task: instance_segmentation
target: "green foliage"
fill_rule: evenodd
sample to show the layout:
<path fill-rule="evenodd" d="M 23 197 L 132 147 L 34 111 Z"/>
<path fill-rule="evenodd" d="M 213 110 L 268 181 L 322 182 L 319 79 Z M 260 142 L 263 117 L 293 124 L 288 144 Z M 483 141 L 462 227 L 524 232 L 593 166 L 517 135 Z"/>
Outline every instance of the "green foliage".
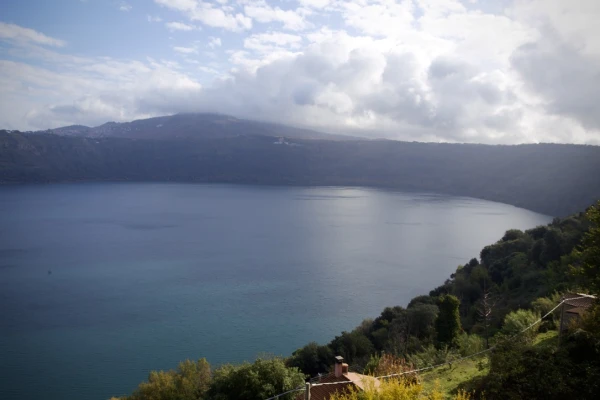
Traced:
<path fill-rule="evenodd" d="M 524 338 L 528 342 L 532 342 L 537 334 L 538 326 L 537 324 L 524 332 L 522 332 L 539 319 L 539 315 L 532 311 L 520 309 L 510 313 L 505 317 L 504 324 L 502 329 L 504 334 L 511 336 L 518 335 Z"/>
<path fill-rule="evenodd" d="M 541 316 L 545 316 L 539 328 L 539 332 L 544 332 L 549 330 L 556 329 L 560 318 L 560 308 L 556 308 L 551 314 L 547 315 L 548 313 L 558 305 L 561 300 L 561 296 L 558 292 L 554 292 L 553 294 L 547 297 L 541 297 L 533 301 L 531 305 L 534 311 Z"/>
<path fill-rule="evenodd" d="M 437 305 L 420 303 L 413 306 L 407 309 L 407 322 L 408 326 L 407 328 L 408 334 L 420 339 L 426 339 L 432 336 L 434 332 L 434 325 L 438 315 L 439 309 Z"/>
<path fill-rule="evenodd" d="M 421 304 L 430 305 L 436 305 L 436 299 L 437 298 L 426 295 L 421 295 L 411 299 L 407 307 L 409 309 L 413 307 Z"/>
<path fill-rule="evenodd" d="M 497 346 L 491 357 L 489 374 L 479 382 L 478 392 L 484 391 L 487 399 L 557 399 L 597 399 L 600 395 L 600 353 L 597 339 L 587 331 L 578 329 L 567 337 L 560 349 L 550 345 L 542 345 L 532 346 L 521 340 L 503 340 Z"/>
<path fill-rule="evenodd" d="M 573 267 L 574 272 L 584 278 L 585 287 L 593 293 L 600 294 L 600 201 L 598 201 L 595 206 L 589 208 L 586 214 L 587 219 L 591 222 L 590 230 L 584 234 L 581 247 L 574 252 L 578 261 Z"/>
<path fill-rule="evenodd" d="M 537 298 L 547 296 L 556 291 L 564 291 L 582 285 L 582 279 L 574 278 L 570 273 L 570 266 L 579 261 L 571 253 L 592 223 L 582 213 L 563 219 L 556 218 L 551 224 L 534 228 L 523 232 L 515 230 L 508 231 L 500 241 L 481 250 L 481 263 L 472 260 L 457 270 L 446 283 L 430 292 L 431 297 L 446 294 L 452 294 L 461 300 L 460 313 L 462 326 L 469 332 L 483 334 L 487 327 L 491 336 L 500 328 L 507 313 L 528 306 Z M 495 307 L 488 321 L 484 321 L 481 316 L 480 303 L 485 292 L 493 296 Z M 545 323 L 544 330 L 552 327 L 552 322 Z"/>
<path fill-rule="evenodd" d="M 481 351 L 485 349 L 485 340 L 481 337 L 477 335 L 471 334 L 463 333 L 458 336 L 457 341 L 458 349 L 461 356 L 466 356 L 474 354 Z"/>
<path fill-rule="evenodd" d="M 336 336 L 330 344 L 329 346 L 336 355 L 340 355 L 349 363 L 357 363 L 366 362 L 375 351 L 373 344 L 361 331 L 353 331 L 351 332 L 342 332 L 341 336 Z"/>
<path fill-rule="evenodd" d="M 532 302 L 532 307 L 534 311 L 541 315 L 547 314 L 553 308 L 557 305 L 559 300 L 555 300 L 548 297 L 540 297 Z"/>
<path fill-rule="evenodd" d="M 334 354 L 330 347 L 326 346 L 321 346 L 314 342 L 312 342 L 307 345 L 295 351 L 292 355 L 286 362 L 287 366 L 297 368 L 304 373 L 310 376 L 315 376 L 319 373 L 327 372 L 330 368 L 334 357 Z"/>
<path fill-rule="evenodd" d="M 507 231 L 506 231 L 504 236 L 502 237 L 501 241 L 503 242 L 507 242 L 517 240 L 522 238 L 526 236 L 525 235 L 521 230 L 515 229 L 511 229 Z"/>
<path fill-rule="evenodd" d="M 515 399 L 531 398 L 560 399 L 573 398 L 568 396 L 569 391 L 566 380 L 557 364 L 553 362 L 555 358 L 551 349 L 545 348 L 540 350 L 527 346 L 522 341 L 504 341 L 498 345 L 497 349 L 492 354 L 490 362 L 490 371 L 482 387 L 489 399 Z"/>
<path fill-rule="evenodd" d="M 409 361 L 417 368 L 421 368 L 453 361 L 461 357 L 461 356 L 457 349 L 445 346 L 438 348 L 430 344 L 421 351 L 408 356 Z"/>
<path fill-rule="evenodd" d="M 476 383 L 489 372 L 489 367 L 486 356 L 478 358 L 468 359 L 448 366 L 444 366 L 428 371 L 424 372 L 421 376 L 424 387 L 428 388 L 432 388 L 436 383 L 439 384 L 439 389 L 444 392 L 447 398 L 449 398 L 460 389 L 465 389 L 467 393 L 472 393 L 474 389 L 478 387 Z"/>
<path fill-rule="evenodd" d="M 247 363 L 239 365 L 224 365 L 214 371 L 212 383 L 208 392 L 208 398 L 212 400 L 261 400 L 295 388 L 304 383 L 304 375 L 296 368 L 286 368 L 284 361 L 280 358 L 263 359 L 259 358 L 253 364 Z M 294 399 L 294 393 L 280 398 L 283 399 Z"/>
<path fill-rule="evenodd" d="M 490 373 L 480 383 L 479 390 L 485 390 L 488 399 L 502 399 L 540 398 L 549 399 L 595 399 L 600 397 L 600 307 L 596 305 L 586 312 L 580 320 L 574 320 L 565 337 L 561 339 L 561 347 L 557 349 L 551 335 L 545 340 L 540 341 L 536 346 L 532 346 L 530 334 L 534 329 L 499 342 L 491 357 Z M 598 275 L 600 264 L 599 254 L 600 244 L 600 203 L 588 210 L 587 217 L 591 223 L 589 231 L 585 235 L 581 245 L 567 260 L 577 260 L 572 272 L 586 279 L 580 281 L 582 287 L 592 291 L 600 290 L 600 279 Z M 508 315 L 505 320 L 504 330 L 509 334 L 513 335 L 528 326 L 538 318 L 533 311 L 519 310 Z M 553 308 L 557 295 L 553 299 L 540 298 L 533 302 L 534 309 L 542 313 L 547 313 Z M 570 218 L 568 222 L 554 221 L 558 226 L 574 226 L 575 222 Z M 546 240 L 550 231 L 546 231 L 543 238 Z M 566 246 L 571 246 L 574 241 L 570 240 Z M 558 262 L 553 267 L 557 268 Z"/>
<path fill-rule="evenodd" d="M 439 345 L 446 345 L 455 346 L 457 341 L 458 336 L 461 331 L 461 323 L 458 309 L 460 304 L 459 300 L 455 296 L 449 295 L 445 295 L 440 297 L 438 301 L 439 313 L 436 320 L 435 319 L 436 338 Z"/>
<path fill-rule="evenodd" d="M 150 372 L 147 382 L 141 383 L 131 396 L 122 398 L 122 400 L 197 400 L 206 399 L 205 395 L 209 387 L 211 380 L 211 372 L 209 363 L 205 359 L 201 359 L 196 362 L 188 360 L 180 363 L 177 370 L 163 371 L 154 371 Z"/>
<path fill-rule="evenodd" d="M 366 320 L 351 332 L 343 332 L 324 347 L 312 342 L 295 352 L 287 361 L 288 369 L 281 359 L 259 359 L 254 364 L 226 365 L 216 370 L 211 382 L 209 364 L 202 360 L 197 363 L 183 362 L 177 371 L 155 372 L 127 400 L 167 400 L 208 399 L 217 400 L 266 398 L 296 387 L 302 383 L 305 374 L 313 375 L 330 369 L 334 355 L 340 355 L 356 367 L 367 365 L 366 371 L 374 371 L 381 365 L 382 355 L 403 357 L 418 368 L 448 362 L 484 349 L 483 340 L 472 332 L 484 333 L 489 328 L 490 336 L 502 326 L 502 334 L 493 338 L 498 345 L 491 356 L 489 377 L 478 376 L 469 388 L 484 388 L 489 398 L 597 398 L 600 394 L 600 311 L 596 308 L 574 326 L 559 350 L 555 348 L 556 341 L 552 334 L 536 347 L 531 345 L 537 326 L 523 334 L 518 334 L 559 302 L 559 291 L 576 286 L 598 293 L 600 287 L 598 251 L 600 242 L 600 202 L 586 214 L 580 214 L 564 219 L 556 219 L 549 225 L 525 231 L 510 230 L 497 243 L 482 249 L 480 263 L 476 258 L 459 267 L 443 285 L 431 291 L 429 296 L 417 296 L 406 307 L 386 307 L 375 320 Z M 544 330 L 553 329 L 556 315 L 551 315 L 541 325 Z M 492 312 L 483 320 L 481 316 L 481 304 L 487 301 Z M 582 245 L 573 251 L 589 227 Z M 472 334 L 462 333 L 461 325 Z M 520 309 L 530 305 L 533 311 Z"/>
<path fill-rule="evenodd" d="M 406 382 L 400 379 L 392 379 L 380 382 L 379 388 L 371 382 L 364 383 L 365 391 L 353 390 L 347 390 L 341 391 L 332 396 L 330 400 L 441 400 L 445 398 L 444 394 L 436 387 L 430 390 L 426 390 L 423 386 L 419 384 Z M 456 400 L 469 400 L 470 396 L 463 391 L 450 398 Z"/>

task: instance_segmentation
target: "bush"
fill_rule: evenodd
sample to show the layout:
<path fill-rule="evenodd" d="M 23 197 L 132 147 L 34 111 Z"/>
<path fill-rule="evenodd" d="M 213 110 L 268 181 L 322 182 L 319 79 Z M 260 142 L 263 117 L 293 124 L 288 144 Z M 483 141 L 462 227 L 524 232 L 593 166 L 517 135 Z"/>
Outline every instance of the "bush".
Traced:
<path fill-rule="evenodd" d="M 147 382 L 141 383 L 131 396 L 120 398 L 122 400 L 203 400 L 211 382 L 211 375 L 210 366 L 206 359 L 201 359 L 196 362 L 187 360 L 179 364 L 177 370 L 163 371 L 154 371 L 150 372 Z"/>
<path fill-rule="evenodd" d="M 432 345 L 428 346 L 422 351 L 409 356 L 408 359 L 416 368 L 423 368 L 425 367 L 439 364 L 453 361 L 461 357 L 459 352 L 455 349 L 446 346 L 438 349 Z"/>
<path fill-rule="evenodd" d="M 372 356 L 365 368 L 364 373 L 373 376 L 382 376 L 401 373 L 414 370 L 414 366 L 408 362 L 403 358 L 388 354 L 384 354 L 381 356 Z M 402 379 L 415 383 L 416 381 L 416 374 L 412 373 L 402 376 Z"/>
<path fill-rule="evenodd" d="M 208 392 L 209 398 L 213 400 L 262 400 L 290 390 L 303 385 L 305 376 L 296 368 L 289 368 L 285 366 L 284 361 L 280 358 L 263 359 L 259 358 L 253 364 L 247 363 L 239 365 L 225 365 L 215 370 L 212 383 Z M 295 398 L 294 393 L 286 396 L 281 396 L 281 400 Z"/>
<path fill-rule="evenodd" d="M 464 333 L 459 335 L 457 340 L 459 352 L 462 357 L 467 356 L 484 350 L 485 346 L 485 340 L 481 337 L 477 335 Z"/>
<path fill-rule="evenodd" d="M 523 331 L 540 318 L 534 311 L 520 309 L 510 313 L 505 318 L 502 330 L 504 334 L 511 336 L 518 335 L 522 336 L 526 342 L 532 342 L 537 334 L 539 325 L 535 325 L 526 331 Z"/>

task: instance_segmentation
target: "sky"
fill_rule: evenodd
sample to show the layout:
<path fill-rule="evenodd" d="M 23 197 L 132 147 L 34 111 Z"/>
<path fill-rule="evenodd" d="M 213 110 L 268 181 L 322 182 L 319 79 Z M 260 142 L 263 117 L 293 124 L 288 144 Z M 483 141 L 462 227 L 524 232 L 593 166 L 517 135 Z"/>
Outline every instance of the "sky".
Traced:
<path fill-rule="evenodd" d="M 0 129 L 37 130 L 76 124 L 96 126 L 109 121 L 121 122 L 182 112 L 217 112 L 243 118 L 272 121 L 337 133 L 402 140 L 507 144 L 544 142 L 600 144 L 600 22 L 600 0 L 357 0 L 215 0 L 8 0 L 0 2 Z"/>

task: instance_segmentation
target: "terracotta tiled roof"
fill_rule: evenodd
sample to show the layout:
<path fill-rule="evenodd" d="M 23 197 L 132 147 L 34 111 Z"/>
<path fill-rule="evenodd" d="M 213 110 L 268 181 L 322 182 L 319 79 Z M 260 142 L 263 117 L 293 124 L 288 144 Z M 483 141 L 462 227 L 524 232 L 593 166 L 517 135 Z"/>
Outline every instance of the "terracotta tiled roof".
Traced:
<path fill-rule="evenodd" d="M 573 293 L 569 293 L 563 297 L 567 299 L 573 299 L 571 300 L 566 300 L 564 304 L 574 307 L 580 307 L 587 308 L 592 305 L 592 303 L 596 300 L 595 296 Z"/>
<path fill-rule="evenodd" d="M 368 381 L 373 380 L 375 386 L 379 387 L 379 381 L 372 377 L 352 372 L 337 377 L 332 373 L 321 378 L 318 382 L 312 384 L 340 382 L 339 384 L 331 385 L 324 385 L 312 387 L 311 386 L 310 395 L 311 400 L 329 400 L 336 392 L 339 393 L 351 390 L 363 390 Z M 302 400 L 306 397 L 303 392 L 296 397 L 296 400 Z"/>
<path fill-rule="evenodd" d="M 380 384 L 379 380 L 371 376 L 364 375 L 351 372 L 349 372 L 345 375 L 352 381 L 353 381 L 356 386 L 362 390 L 365 390 L 366 385 L 374 385 L 375 388 L 379 388 Z"/>

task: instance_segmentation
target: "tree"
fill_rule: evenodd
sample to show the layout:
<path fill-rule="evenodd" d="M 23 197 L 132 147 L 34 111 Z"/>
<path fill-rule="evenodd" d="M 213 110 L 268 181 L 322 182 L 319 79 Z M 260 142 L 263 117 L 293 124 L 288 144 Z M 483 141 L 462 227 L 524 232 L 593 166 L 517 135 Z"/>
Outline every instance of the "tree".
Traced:
<path fill-rule="evenodd" d="M 420 339 L 426 339 L 431 337 L 434 330 L 434 324 L 439 311 L 437 306 L 433 304 L 427 304 L 421 303 L 407 309 L 407 334 L 414 336 Z"/>
<path fill-rule="evenodd" d="M 438 344 L 456 346 L 456 341 L 461 329 L 461 325 L 459 311 L 460 302 L 454 295 L 444 295 L 439 298 L 438 302 L 439 312 L 435 324 Z"/>
<path fill-rule="evenodd" d="M 331 366 L 334 355 L 331 349 L 327 346 L 319 346 L 316 342 L 312 342 L 307 345 L 295 351 L 286 363 L 290 367 L 296 367 L 304 373 L 310 376 L 316 376 L 318 373 L 327 372 Z"/>
<path fill-rule="evenodd" d="M 211 380 L 211 375 L 210 366 L 206 359 L 201 359 L 196 362 L 187 360 L 179 364 L 177 370 L 163 371 L 154 371 L 150 372 L 147 382 L 142 382 L 131 396 L 121 398 L 121 400 L 197 400 L 206 399 L 205 395 L 209 387 Z"/>
<path fill-rule="evenodd" d="M 215 370 L 210 388 L 208 392 L 208 398 L 212 400 L 262 400 L 298 387 L 304 384 L 305 375 L 296 368 L 289 368 L 285 366 L 284 362 L 281 358 L 259 359 L 252 364 L 246 363 L 239 365 L 227 364 Z M 280 398 L 282 400 L 294 398 L 294 393 Z"/>
<path fill-rule="evenodd" d="M 573 379 L 572 375 L 576 375 L 580 372 L 574 374 L 565 367 L 565 358 L 556 354 L 552 348 L 547 347 L 537 348 L 526 345 L 522 340 L 502 340 L 497 346 L 490 359 L 490 372 L 483 380 L 480 390 L 484 391 L 486 399 L 506 399 L 513 400 L 522 399 L 560 399 L 583 398 L 576 395 L 573 390 L 569 388 L 569 380 Z"/>
<path fill-rule="evenodd" d="M 586 217 L 591 223 L 589 230 L 585 233 L 580 247 L 574 251 L 574 254 L 579 261 L 572 267 L 575 273 L 583 277 L 583 281 L 586 288 L 595 294 L 600 294 L 600 200 L 594 206 L 590 207 L 586 213 Z"/>
<path fill-rule="evenodd" d="M 329 346 L 336 355 L 341 355 L 348 363 L 352 363 L 364 361 L 366 363 L 371 354 L 375 352 L 375 349 L 372 342 L 361 332 L 356 330 L 349 333 L 344 331 L 340 336 L 336 336 L 329 345 Z"/>

